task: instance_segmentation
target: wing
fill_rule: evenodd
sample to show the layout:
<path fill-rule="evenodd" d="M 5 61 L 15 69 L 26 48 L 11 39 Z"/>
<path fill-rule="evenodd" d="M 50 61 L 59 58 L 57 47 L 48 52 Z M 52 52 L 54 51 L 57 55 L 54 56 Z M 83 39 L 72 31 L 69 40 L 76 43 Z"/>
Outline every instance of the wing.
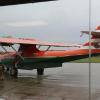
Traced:
<path fill-rule="evenodd" d="M 45 46 L 49 46 L 62 47 L 80 47 L 80 45 L 72 44 L 56 43 L 47 42 L 36 40 L 37 39 L 32 39 L 18 38 L 0 38 L 0 42 L 2 45 L 6 45 L 4 46 L 11 44 L 9 45 L 14 44 L 23 44 L 36 45 Z"/>
<path fill-rule="evenodd" d="M 0 6 L 15 5 L 20 4 L 32 3 L 41 2 L 52 1 L 56 1 L 54 0 L 0 0 Z"/>
<path fill-rule="evenodd" d="M 91 35 L 98 37 L 100 37 L 100 32 L 98 31 L 93 31 L 92 30 Z M 89 31 L 81 31 L 82 33 L 89 34 Z"/>

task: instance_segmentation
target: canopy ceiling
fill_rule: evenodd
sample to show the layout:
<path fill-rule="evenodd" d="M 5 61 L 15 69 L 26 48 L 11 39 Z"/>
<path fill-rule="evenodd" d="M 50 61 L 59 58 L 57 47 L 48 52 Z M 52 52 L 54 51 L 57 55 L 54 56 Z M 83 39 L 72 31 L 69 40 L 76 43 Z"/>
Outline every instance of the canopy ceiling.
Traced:
<path fill-rule="evenodd" d="M 0 0 L 0 6 L 15 5 L 20 4 L 32 3 L 41 2 L 52 1 L 56 1 L 54 0 Z"/>

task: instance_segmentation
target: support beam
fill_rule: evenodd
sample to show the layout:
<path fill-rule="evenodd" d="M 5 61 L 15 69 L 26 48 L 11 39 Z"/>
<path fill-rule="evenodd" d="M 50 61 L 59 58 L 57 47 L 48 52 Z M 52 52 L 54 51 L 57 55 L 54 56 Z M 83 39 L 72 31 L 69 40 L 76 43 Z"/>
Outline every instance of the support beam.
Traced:
<path fill-rule="evenodd" d="M 48 46 L 48 47 L 46 51 L 48 51 L 49 50 L 51 46 Z"/>
<path fill-rule="evenodd" d="M 39 44 L 38 49 L 40 49 L 41 45 L 40 46 Z"/>
<path fill-rule="evenodd" d="M 16 49 L 11 45 L 11 47 L 17 54 L 23 61 L 24 59 Z"/>
<path fill-rule="evenodd" d="M 1 45 L 2 49 L 6 52 L 8 52 L 5 47 Z"/>

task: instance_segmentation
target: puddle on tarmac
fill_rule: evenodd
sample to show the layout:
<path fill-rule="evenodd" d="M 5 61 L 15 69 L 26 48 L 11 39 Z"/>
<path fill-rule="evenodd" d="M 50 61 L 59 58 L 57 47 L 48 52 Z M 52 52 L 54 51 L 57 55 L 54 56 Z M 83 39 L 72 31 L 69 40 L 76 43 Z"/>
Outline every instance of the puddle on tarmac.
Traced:
<path fill-rule="evenodd" d="M 88 100 L 88 66 L 83 64 L 81 65 L 85 66 L 80 68 L 80 64 L 77 64 L 75 68 L 75 64 L 73 65 L 71 64 L 70 68 L 68 65 L 63 67 L 64 68 L 46 69 L 45 71 L 45 75 L 40 77 L 37 77 L 35 71 L 25 71 L 19 70 L 19 75 L 18 79 L 12 79 L 8 78 L 3 81 L 0 81 L 0 100 Z M 92 94 L 92 100 L 100 100 L 100 91 L 98 87 L 99 86 L 97 83 L 94 88 Z M 97 69 L 98 71 L 98 67 L 97 65 Z M 98 76 L 97 78 L 99 78 Z M 95 76 L 96 78 L 96 75 Z M 97 85 L 97 88 L 96 86 Z"/>

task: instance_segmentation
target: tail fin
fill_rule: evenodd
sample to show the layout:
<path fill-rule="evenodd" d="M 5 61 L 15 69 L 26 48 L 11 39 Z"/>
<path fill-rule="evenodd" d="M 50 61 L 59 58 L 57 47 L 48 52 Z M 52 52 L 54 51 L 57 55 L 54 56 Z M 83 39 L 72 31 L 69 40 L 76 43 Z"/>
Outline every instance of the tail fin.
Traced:
<path fill-rule="evenodd" d="M 91 33 L 91 47 L 95 49 L 100 49 L 100 26 L 97 26 L 94 32 L 93 30 Z M 83 44 L 82 48 L 88 48 L 89 46 L 89 42 L 85 42 L 87 43 Z M 82 31 L 82 33 L 90 34 L 89 33 L 89 31 Z"/>

